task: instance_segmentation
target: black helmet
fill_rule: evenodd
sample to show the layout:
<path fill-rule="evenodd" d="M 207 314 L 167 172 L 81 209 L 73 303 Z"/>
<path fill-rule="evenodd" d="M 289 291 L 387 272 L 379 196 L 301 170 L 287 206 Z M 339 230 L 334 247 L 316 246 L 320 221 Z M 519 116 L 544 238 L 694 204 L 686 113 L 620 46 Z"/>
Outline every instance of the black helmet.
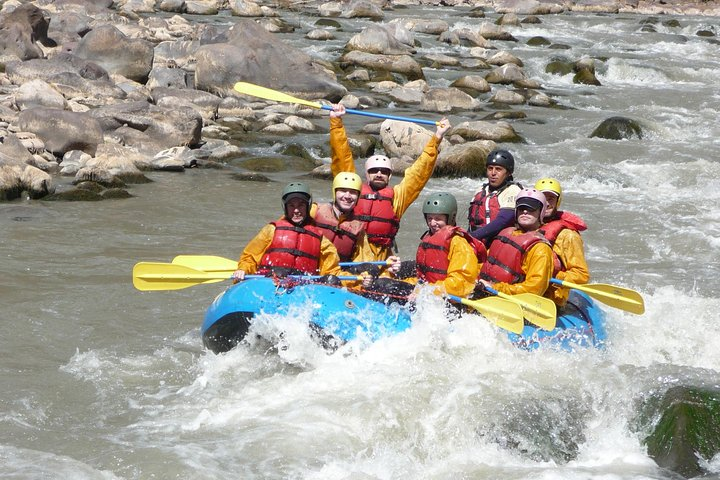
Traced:
<path fill-rule="evenodd" d="M 293 198 L 301 198 L 305 199 L 307 203 L 308 213 L 309 214 L 312 202 L 312 196 L 308 187 L 304 183 L 298 182 L 292 182 L 286 186 L 282 193 L 282 197 L 283 212 L 287 215 L 286 206 L 289 200 Z"/>
<path fill-rule="evenodd" d="M 444 214 L 448 216 L 447 224 L 452 225 L 456 225 L 457 204 L 456 198 L 452 194 L 444 192 L 440 192 L 429 195 L 424 204 L 422 211 L 424 215 L 429 214 Z"/>
<path fill-rule="evenodd" d="M 514 158 L 510 152 L 506 150 L 501 149 L 497 149 L 490 152 L 487 157 L 486 162 L 486 167 L 492 165 L 498 165 L 503 167 L 507 169 L 509 174 L 512 175 L 514 170 L 514 165 L 515 163 Z"/>

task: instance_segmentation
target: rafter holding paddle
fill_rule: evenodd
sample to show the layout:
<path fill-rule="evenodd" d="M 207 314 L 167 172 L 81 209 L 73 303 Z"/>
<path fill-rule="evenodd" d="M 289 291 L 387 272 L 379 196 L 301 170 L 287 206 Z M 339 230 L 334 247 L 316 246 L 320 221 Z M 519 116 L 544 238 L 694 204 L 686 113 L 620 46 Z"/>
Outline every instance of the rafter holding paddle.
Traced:
<path fill-rule="evenodd" d="M 234 90 L 242 94 L 273 101 L 284 103 L 290 103 L 308 106 L 313 108 L 331 111 L 332 107 L 328 105 L 324 105 L 318 102 L 311 101 L 295 97 L 282 92 L 250 83 L 244 82 L 237 82 L 234 86 Z M 430 120 L 392 115 L 383 114 L 351 109 L 345 109 L 346 113 L 377 118 L 435 126 L 438 122 Z"/>

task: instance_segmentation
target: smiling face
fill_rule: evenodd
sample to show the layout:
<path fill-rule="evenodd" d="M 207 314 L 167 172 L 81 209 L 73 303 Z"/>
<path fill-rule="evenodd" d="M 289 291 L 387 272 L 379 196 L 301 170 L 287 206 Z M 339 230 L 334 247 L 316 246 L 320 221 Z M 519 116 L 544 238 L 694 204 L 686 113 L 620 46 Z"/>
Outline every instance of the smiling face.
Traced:
<path fill-rule="evenodd" d="M 366 173 L 366 180 L 373 190 L 380 190 L 387 187 L 392 171 L 388 168 L 369 168 Z"/>
<path fill-rule="evenodd" d="M 308 211 L 308 207 L 307 200 L 297 197 L 288 200 L 286 204 L 286 218 L 292 223 L 296 225 L 300 225 L 304 222 L 307 217 Z"/>
<path fill-rule="evenodd" d="M 489 165 L 486 170 L 486 174 L 491 188 L 497 188 L 501 186 L 507 179 L 510 175 L 508 170 L 504 167 L 497 165 Z"/>
<path fill-rule="evenodd" d="M 447 225 L 448 215 L 444 214 L 439 214 L 429 213 L 425 215 L 426 223 L 431 234 L 434 234 Z"/>
<path fill-rule="evenodd" d="M 344 188 L 339 188 L 335 190 L 335 205 L 340 212 L 346 214 L 351 212 L 355 206 L 359 197 L 360 192 L 356 190 L 352 189 Z"/>
<path fill-rule="evenodd" d="M 552 192 L 543 192 L 546 199 L 547 203 L 545 218 L 551 218 L 556 211 L 559 196 Z"/>

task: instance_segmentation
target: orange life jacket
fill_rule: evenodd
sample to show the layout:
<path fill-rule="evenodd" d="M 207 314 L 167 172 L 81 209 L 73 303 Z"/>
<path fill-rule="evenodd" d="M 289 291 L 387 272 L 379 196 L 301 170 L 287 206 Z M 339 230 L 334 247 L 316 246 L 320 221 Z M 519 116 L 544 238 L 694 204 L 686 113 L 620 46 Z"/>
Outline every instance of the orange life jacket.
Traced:
<path fill-rule="evenodd" d="M 285 219 L 281 219 L 272 223 L 275 227 L 274 235 L 271 243 L 260 261 L 258 272 L 262 274 L 270 273 L 275 267 L 294 269 L 307 274 L 318 274 L 321 249 L 322 234 L 313 224 L 300 227 L 295 225 Z"/>
<path fill-rule="evenodd" d="M 490 192 L 488 183 L 484 184 L 481 190 L 476 194 L 471 202 L 470 207 L 468 212 L 469 230 L 474 230 L 487 224 L 497 217 L 500 210 L 500 206 L 498 197 L 504 190 L 512 185 L 517 185 L 522 188 L 520 184 L 515 182 L 509 181 L 496 190 Z"/>
<path fill-rule="evenodd" d="M 354 210 L 355 218 L 366 223 L 365 228 L 368 239 L 371 243 L 387 247 L 391 245 L 399 228 L 400 218 L 394 213 L 393 206 L 394 190 L 390 186 L 375 192 L 368 183 L 363 183 L 361 193 L 357 204 Z"/>
<path fill-rule="evenodd" d="M 340 223 L 334 212 L 332 204 L 328 203 L 318 206 L 314 218 L 316 227 L 320 230 L 321 234 L 333 242 L 338 252 L 341 261 L 351 261 L 352 257 L 358 237 L 364 228 L 364 223 L 352 217 L 349 219 Z"/>
<path fill-rule="evenodd" d="M 548 243 L 539 231 L 527 232 L 517 236 L 511 235 L 517 228 L 509 227 L 500 232 L 493 241 L 490 247 L 487 260 L 481 267 L 480 278 L 493 282 L 503 282 L 511 284 L 523 282 L 526 274 L 522 270 L 522 261 L 525 254 L 532 246 L 539 242 Z"/>
<path fill-rule="evenodd" d="M 586 223 L 578 216 L 569 212 L 562 211 L 558 211 L 548 223 L 543 224 L 539 230 L 553 247 L 557 238 L 561 231 L 567 228 L 577 232 L 581 232 L 587 229 Z M 553 249 L 553 276 L 556 276 L 560 271 L 564 271 L 567 269 Z"/>
<path fill-rule="evenodd" d="M 474 238 L 466 231 L 460 227 L 447 225 L 431 236 L 428 230 L 422 235 L 420 244 L 417 251 L 416 258 L 416 269 L 418 278 L 428 283 L 434 283 L 444 280 L 447 276 L 447 269 L 449 265 L 448 253 L 452 237 L 456 235 L 462 235 L 474 249 L 479 262 L 485 262 L 486 250 L 484 244 L 478 240 Z"/>

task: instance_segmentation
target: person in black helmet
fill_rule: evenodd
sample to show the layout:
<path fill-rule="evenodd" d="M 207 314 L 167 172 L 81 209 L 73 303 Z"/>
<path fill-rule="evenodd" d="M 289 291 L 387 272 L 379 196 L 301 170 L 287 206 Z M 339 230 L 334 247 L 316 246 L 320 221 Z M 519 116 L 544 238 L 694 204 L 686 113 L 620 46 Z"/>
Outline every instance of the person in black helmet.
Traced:
<path fill-rule="evenodd" d="M 486 160 L 486 175 L 488 180 L 475 195 L 471 202 L 468 214 L 469 226 L 468 230 L 473 237 L 482 241 L 487 247 L 500 231 L 514 224 L 515 218 L 515 196 L 523 187 L 512 179 L 515 163 L 514 158 L 508 150 L 497 149 L 490 152 Z"/>

